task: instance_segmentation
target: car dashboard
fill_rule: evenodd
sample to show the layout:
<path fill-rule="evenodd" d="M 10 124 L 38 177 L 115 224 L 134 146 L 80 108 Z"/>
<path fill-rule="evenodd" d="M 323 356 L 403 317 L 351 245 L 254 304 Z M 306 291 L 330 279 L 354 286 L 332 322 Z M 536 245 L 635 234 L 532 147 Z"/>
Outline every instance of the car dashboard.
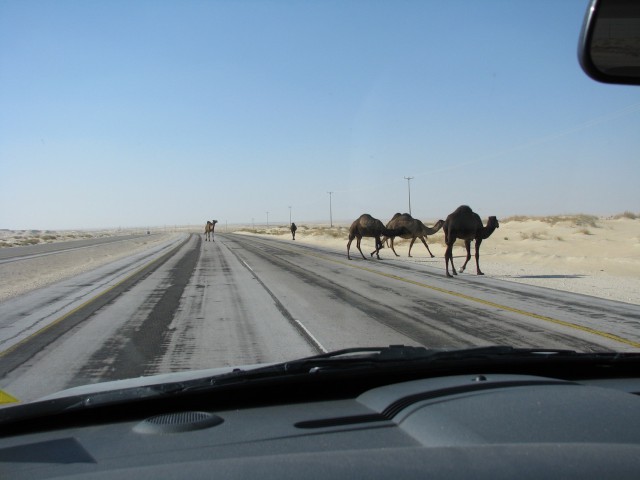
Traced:
<path fill-rule="evenodd" d="M 0 477 L 13 479 L 66 478 L 134 478 L 139 479 L 176 478 L 333 478 L 637 478 L 640 468 L 640 378 L 570 380 L 532 375 L 487 373 L 444 376 L 392 383 L 368 389 L 352 396 L 314 401 L 275 401 L 272 394 L 261 403 L 257 390 L 249 408 L 207 408 L 207 400 L 199 399 L 191 410 L 185 402 L 177 402 L 160 412 L 139 405 L 126 415 L 112 417 L 106 412 L 81 416 L 72 422 L 39 424 L 38 418 L 0 433 Z M 210 406 L 224 405 L 213 398 Z"/>

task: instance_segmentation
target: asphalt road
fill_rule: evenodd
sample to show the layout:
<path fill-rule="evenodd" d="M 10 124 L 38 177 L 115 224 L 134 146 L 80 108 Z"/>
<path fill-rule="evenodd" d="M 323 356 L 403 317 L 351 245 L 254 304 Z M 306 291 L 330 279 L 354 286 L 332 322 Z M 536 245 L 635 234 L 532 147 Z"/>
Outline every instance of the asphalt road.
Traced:
<path fill-rule="evenodd" d="M 445 277 L 441 258 L 415 265 L 389 260 L 347 260 L 345 251 L 321 249 L 289 241 L 230 234 L 217 234 L 214 242 L 205 242 L 202 235 L 187 236 L 154 251 L 112 264 L 96 271 L 0 304 L 0 388 L 25 401 L 74 385 L 186 370 L 281 361 L 347 347 L 398 344 L 445 348 L 500 344 L 552 348 L 569 348 L 581 351 L 615 350 L 632 351 L 640 350 L 640 307 L 632 305 L 523 285 L 468 273 L 449 279 Z"/>

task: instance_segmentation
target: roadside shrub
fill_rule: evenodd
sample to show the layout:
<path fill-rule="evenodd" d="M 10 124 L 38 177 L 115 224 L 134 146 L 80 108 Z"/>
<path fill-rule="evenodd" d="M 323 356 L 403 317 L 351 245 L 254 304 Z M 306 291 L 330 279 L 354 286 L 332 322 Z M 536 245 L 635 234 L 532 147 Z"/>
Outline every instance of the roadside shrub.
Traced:
<path fill-rule="evenodd" d="M 639 218 L 639 216 L 634 213 L 629 211 L 625 211 L 625 212 L 613 216 L 613 219 L 628 219 L 635 220 Z"/>

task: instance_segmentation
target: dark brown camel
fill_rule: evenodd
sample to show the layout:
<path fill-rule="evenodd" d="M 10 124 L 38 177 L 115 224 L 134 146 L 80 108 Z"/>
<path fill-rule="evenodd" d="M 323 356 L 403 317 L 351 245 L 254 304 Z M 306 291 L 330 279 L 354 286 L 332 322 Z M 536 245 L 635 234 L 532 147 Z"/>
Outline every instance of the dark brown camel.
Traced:
<path fill-rule="evenodd" d="M 210 240 L 210 241 L 214 241 L 214 233 L 215 225 L 217 222 L 217 220 L 213 220 L 211 221 L 207 221 L 204 234 L 205 234 L 205 241 Z"/>
<path fill-rule="evenodd" d="M 413 218 L 410 214 L 406 213 L 402 214 L 396 213 L 392 219 L 388 222 L 386 227 L 389 229 L 405 228 L 406 233 L 398 236 L 404 239 L 411 239 L 408 255 L 411 258 L 411 250 L 415 240 L 419 238 L 425 246 L 432 258 L 434 257 L 426 241 L 426 236 L 436 234 L 442 227 L 444 223 L 444 220 L 438 220 L 434 226 L 430 228 L 425 226 L 423 222 L 417 219 Z M 393 237 L 390 241 L 390 246 L 395 255 L 399 256 L 394 248 L 394 240 Z M 387 241 L 387 238 L 382 239 Z"/>
<path fill-rule="evenodd" d="M 378 259 L 380 259 L 378 253 L 384 246 L 381 240 L 382 235 L 392 238 L 405 232 L 403 229 L 394 230 L 386 228 L 382 222 L 368 214 L 363 214 L 356 220 L 352 224 L 349 231 L 349 240 L 347 246 L 348 259 L 351 259 L 350 254 L 350 245 L 355 237 L 357 240 L 357 247 L 365 261 L 366 259 L 360 247 L 362 237 L 375 237 L 376 249 L 371 253 L 371 257 L 375 253 Z"/>
<path fill-rule="evenodd" d="M 291 227 L 290 227 L 292 235 L 292 239 L 295 240 L 295 234 L 297 229 L 297 225 L 296 227 L 295 223 L 291 223 Z"/>
<path fill-rule="evenodd" d="M 473 212 L 470 207 L 464 205 L 459 207 L 447 217 L 443 227 L 445 238 L 445 242 L 447 246 L 445 256 L 446 276 L 453 277 L 449 272 L 448 266 L 450 261 L 453 274 L 456 275 L 457 273 L 453 264 L 452 248 L 456 240 L 460 239 L 464 240 L 467 253 L 466 260 L 458 272 L 462 273 L 471 257 L 470 250 L 470 246 L 471 240 L 475 240 L 475 257 L 478 275 L 484 275 L 481 271 L 479 265 L 479 250 L 482 240 L 487 239 L 499 225 L 497 218 L 494 216 L 489 217 L 488 221 L 486 226 L 483 226 L 480 216 Z"/>

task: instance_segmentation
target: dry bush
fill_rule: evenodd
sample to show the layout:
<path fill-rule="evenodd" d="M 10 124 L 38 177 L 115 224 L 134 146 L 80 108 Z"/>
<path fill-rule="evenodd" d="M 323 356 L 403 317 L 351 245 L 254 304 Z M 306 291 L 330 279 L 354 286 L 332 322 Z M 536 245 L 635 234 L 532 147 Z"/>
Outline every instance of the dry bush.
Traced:
<path fill-rule="evenodd" d="M 625 212 L 613 216 L 613 219 L 628 219 L 635 220 L 639 218 L 640 218 L 640 216 L 634 213 L 629 211 L 625 211 Z"/>
<path fill-rule="evenodd" d="M 25 246 L 38 244 L 40 243 L 40 239 L 38 238 L 28 238 L 17 242 L 17 245 L 21 246 Z"/>
<path fill-rule="evenodd" d="M 547 237 L 543 234 L 539 232 L 532 232 L 528 233 L 524 232 L 520 232 L 521 239 L 526 240 L 545 240 Z"/>
<path fill-rule="evenodd" d="M 501 220 L 505 223 L 514 221 L 515 222 L 540 221 L 548 224 L 552 226 L 562 222 L 569 223 L 577 227 L 588 227 L 599 228 L 598 222 L 598 217 L 594 215 L 582 214 L 577 214 L 573 215 L 562 215 L 540 216 L 511 216 Z"/>
<path fill-rule="evenodd" d="M 501 223 L 516 222 L 524 222 L 529 220 L 533 220 L 537 219 L 537 217 L 525 216 L 517 215 L 515 216 L 511 216 L 500 220 Z"/>
<path fill-rule="evenodd" d="M 332 238 L 343 238 L 348 237 L 349 229 L 345 227 L 315 227 L 310 229 L 310 234 L 316 236 L 328 236 Z"/>

